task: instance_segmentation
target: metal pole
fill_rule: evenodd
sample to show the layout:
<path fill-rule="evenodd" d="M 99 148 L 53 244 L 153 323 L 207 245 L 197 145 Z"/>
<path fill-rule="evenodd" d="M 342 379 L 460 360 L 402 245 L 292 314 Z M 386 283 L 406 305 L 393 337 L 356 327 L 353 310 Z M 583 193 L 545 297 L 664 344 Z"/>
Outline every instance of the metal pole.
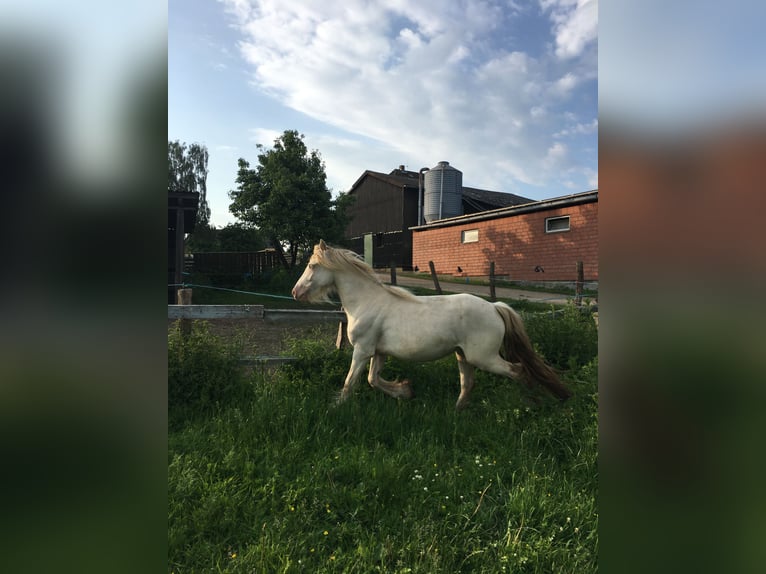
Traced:
<path fill-rule="evenodd" d="M 424 216 L 423 211 L 423 205 L 424 201 L 423 194 L 423 173 L 430 170 L 428 167 L 424 167 L 419 170 L 419 188 L 418 211 L 418 220 L 417 225 L 419 226 L 423 224 L 423 220 Z"/>

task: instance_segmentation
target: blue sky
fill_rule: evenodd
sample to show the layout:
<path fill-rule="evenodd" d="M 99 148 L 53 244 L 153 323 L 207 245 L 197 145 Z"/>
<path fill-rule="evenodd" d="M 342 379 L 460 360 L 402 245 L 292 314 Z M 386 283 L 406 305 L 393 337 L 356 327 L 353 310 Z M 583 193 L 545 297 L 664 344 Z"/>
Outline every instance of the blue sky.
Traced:
<path fill-rule="evenodd" d="M 329 188 L 345 192 L 366 169 L 387 173 L 401 164 L 414 171 L 446 160 L 463 172 L 464 185 L 543 199 L 597 188 L 598 71 L 597 0 L 541 0 L 537 2 L 457 0 L 347 0 L 335 2 L 284 0 L 168 0 L 168 139 L 203 143 L 209 150 L 208 200 L 213 224 L 219 226 L 235 221 L 228 211 L 228 191 L 234 188 L 238 157 L 257 165 L 257 143 L 269 146 L 286 128 L 303 132 L 308 148 L 318 150 L 325 162 Z"/>

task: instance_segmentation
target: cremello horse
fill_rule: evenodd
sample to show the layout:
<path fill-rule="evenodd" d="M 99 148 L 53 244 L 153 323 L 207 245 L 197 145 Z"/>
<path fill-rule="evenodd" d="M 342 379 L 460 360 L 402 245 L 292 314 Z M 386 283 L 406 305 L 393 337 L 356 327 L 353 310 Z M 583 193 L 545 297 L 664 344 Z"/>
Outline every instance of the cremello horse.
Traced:
<path fill-rule="evenodd" d="M 388 355 L 407 360 L 428 361 L 440 358 L 452 352 L 456 352 L 459 368 L 461 389 L 456 408 L 465 408 L 474 383 L 474 368 L 480 369 L 508 377 L 524 377 L 527 384 L 539 383 L 559 399 L 566 399 L 572 394 L 533 350 L 519 315 L 504 303 L 492 303 L 470 294 L 418 297 L 403 289 L 383 285 L 372 270 L 352 251 L 328 247 L 323 240 L 315 247 L 306 269 L 291 292 L 296 300 L 313 302 L 328 301 L 330 294 L 337 293 L 348 318 L 348 336 L 353 348 L 352 362 L 338 401 L 347 399 L 367 361 L 370 360 L 368 384 L 394 397 L 410 398 L 413 394 L 408 381 L 394 382 L 381 379 L 380 372 Z"/>

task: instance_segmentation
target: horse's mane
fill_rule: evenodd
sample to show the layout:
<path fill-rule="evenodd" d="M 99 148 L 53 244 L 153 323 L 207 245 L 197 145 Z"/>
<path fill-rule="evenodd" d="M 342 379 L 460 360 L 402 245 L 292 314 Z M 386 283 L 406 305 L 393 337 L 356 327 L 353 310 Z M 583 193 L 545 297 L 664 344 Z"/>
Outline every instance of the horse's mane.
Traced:
<path fill-rule="evenodd" d="M 382 282 L 372 268 L 363 261 L 358 254 L 352 251 L 339 248 L 327 247 L 323 249 L 317 244 L 314 249 L 314 255 L 317 259 L 318 263 L 332 270 L 345 270 L 350 271 L 371 281 L 398 297 L 405 299 L 414 299 L 416 296 L 404 289 L 397 287 L 387 285 Z"/>

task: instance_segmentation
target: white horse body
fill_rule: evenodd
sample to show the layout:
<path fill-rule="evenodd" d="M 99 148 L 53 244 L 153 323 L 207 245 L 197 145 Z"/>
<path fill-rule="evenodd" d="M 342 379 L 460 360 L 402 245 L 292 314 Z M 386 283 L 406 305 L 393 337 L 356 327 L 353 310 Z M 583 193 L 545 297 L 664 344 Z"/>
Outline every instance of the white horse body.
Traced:
<path fill-rule="evenodd" d="M 379 305 L 361 307 L 355 312 L 347 308 L 349 341 L 355 346 L 374 347 L 375 352 L 405 360 L 428 361 L 441 358 L 460 349 L 468 356 L 474 355 L 473 349 L 491 347 L 494 354 L 499 351 L 505 329 L 503 322 L 492 304 L 474 296 L 465 294 L 404 298 L 382 290 Z M 474 328 L 477 322 L 482 324 L 482 329 Z M 386 313 L 380 313 L 381 308 L 385 309 Z"/>
<path fill-rule="evenodd" d="M 464 408 L 474 383 L 474 367 L 508 377 L 516 377 L 523 373 L 531 380 L 539 382 L 559 398 L 566 399 L 571 393 L 560 382 L 553 371 L 537 357 L 528 340 L 520 318 L 510 307 L 502 303 L 490 303 L 473 295 L 461 294 L 442 296 L 418 297 L 399 288 L 383 285 L 371 269 L 352 252 L 328 247 L 321 241 L 316 247 L 307 267 L 292 291 L 294 299 L 312 301 L 327 300 L 330 293 L 337 292 L 348 318 L 348 337 L 354 348 L 351 365 L 340 398 L 341 402 L 348 397 L 366 362 L 370 360 L 368 383 L 392 396 L 408 398 L 413 396 L 408 381 L 392 382 L 382 379 L 379 374 L 388 355 L 407 360 L 422 361 L 435 360 L 455 351 L 458 361 L 461 389 L 456 408 Z M 512 358 L 521 362 L 511 363 Z"/>

